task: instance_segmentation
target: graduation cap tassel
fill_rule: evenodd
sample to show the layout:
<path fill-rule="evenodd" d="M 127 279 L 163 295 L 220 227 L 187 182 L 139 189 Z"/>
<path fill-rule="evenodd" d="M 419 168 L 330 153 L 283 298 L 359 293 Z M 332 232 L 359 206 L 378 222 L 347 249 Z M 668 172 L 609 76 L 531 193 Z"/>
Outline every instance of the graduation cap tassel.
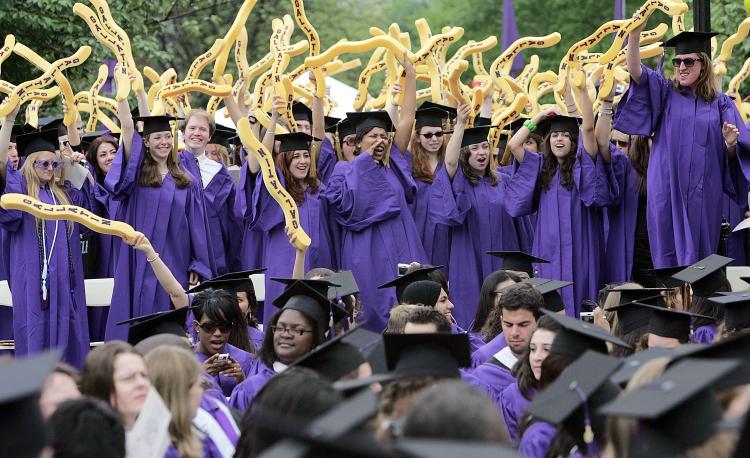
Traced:
<path fill-rule="evenodd" d="M 584 430 L 583 439 L 585 443 L 589 446 L 594 443 L 594 435 L 593 431 L 591 427 L 591 423 L 586 395 L 580 387 L 579 385 L 574 382 L 571 386 L 571 388 L 580 398 L 582 402 L 584 417 Z M 587 455 L 590 455 L 591 450 L 587 450 Z"/>

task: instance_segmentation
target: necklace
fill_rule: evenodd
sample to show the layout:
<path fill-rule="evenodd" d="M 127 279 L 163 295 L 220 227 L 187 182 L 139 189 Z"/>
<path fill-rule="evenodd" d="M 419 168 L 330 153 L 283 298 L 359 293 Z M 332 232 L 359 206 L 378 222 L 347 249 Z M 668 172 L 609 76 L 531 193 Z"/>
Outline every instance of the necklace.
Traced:
<path fill-rule="evenodd" d="M 41 232 L 42 238 L 41 242 L 43 251 L 43 263 L 41 276 L 42 296 L 43 300 L 47 301 L 47 282 L 49 267 L 53 254 L 57 237 L 59 221 L 55 220 L 55 229 L 48 256 L 46 245 L 46 221 L 41 221 Z M 51 189 L 49 191 L 54 205 L 57 204 L 54 194 Z"/>

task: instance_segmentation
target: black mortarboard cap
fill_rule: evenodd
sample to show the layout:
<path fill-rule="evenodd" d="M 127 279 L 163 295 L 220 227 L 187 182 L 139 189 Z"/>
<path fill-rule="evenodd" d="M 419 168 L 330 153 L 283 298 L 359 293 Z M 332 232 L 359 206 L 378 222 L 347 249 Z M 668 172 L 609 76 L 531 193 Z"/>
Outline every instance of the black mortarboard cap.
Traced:
<path fill-rule="evenodd" d="M 638 440 L 633 443 L 633 456 L 653 457 L 658 456 L 672 456 L 692 446 L 702 443 L 714 433 L 714 424 L 722 418 L 722 409 L 711 390 L 718 380 L 735 370 L 739 363 L 732 360 L 719 360 L 713 361 L 697 360 L 691 358 L 682 361 L 667 370 L 659 377 L 651 382 L 641 386 L 603 407 L 599 412 L 611 416 L 634 417 L 640 419 Z"/>
<path fill-rule="evenodd" d="M 287 284 L 286 288 L 279 297 L 271 303 L 281 309 L 291 309 L 304 313 L 317 323 L 321 335 L 328 329 L 331 316 L 335 324 L 346 316 L 346 312 L 339 307 L 332 304 L 328 297 L 328 291 L 330 287 L 336 287 L 340 285 L 322 279 L 313 280 L 273 278 L 273 280 Z"/>
<path fill-rule="evenodd" d="M 476 127 L 491 126 L 492 120 L 491 122 L 491 118 L 481 117 L 483 116 L 477 116 L 475 119 L 474 123 L 474 127 Z"/>
<path fill-rule="evenodd" d="M 54 152 L 59 149 L 59 143 L 57 131 L 54 129 L 48 129 L 33 132 L 16 137 L 16 147 L 21 157 L 26 157 L 36 152 L 45 151 Z"/>
<path fill-rule="evenodd" d="M 533 276 L 533 268 L 532 263 L 549 263 L 549 261 L 520 251 L 490 251 L 486 254 L 501 258 L 502 258 L 502 264 L 501 269 L 514 271 L 525 272 L 530 276 Z"/>
<path fill-rule="evenodd" d="M 479 127 L 466 128 L 463 135 L 462 140 L 461 147 L 465 147 L 474 144 L 479 144 L 488 141 L 488 136 L 491 126 L 481 126 Z"/>
<path fill-rule="evenodd" d="M 409 284 L 405 289 L 402 298 L 402 302 L 406 304 L 419 304 L 430 307 L 434 307 L 439 299 L 442 288 L 442 284 L 429 280 L 421 280 Z"/>
<path fill-rule="evenodd" d="M 312 110 L 308 106 L 301 102 L 295 101 L 292 106 L 292 112 L 293 116 L 296 121 L 307 121 L 312 123 Z"/>
<path fill-rule="evenodd" d="M 607 311 L 613 311 L 617 314 L 619 330 L 619 335 L 625 335 L 648 325 L 652 314 L 650 309 L 641 306 L 636 303 L 628 302 L 629 303 L 620 304 L 608 308 Z"/>
<path fill-rule="evenodd" d="M 310 151 L 311 142 L 316 139 L 307 133 L 301 132 L 291 132 L 293 133 L 279 134 L 275 135 L 275 139 L 280 141 L 279 152 L 285 152 L 301 150 Z"/>
<path fill-rule="evenodd" d="M 93 141 L 102 136 L 105 136 L 105 134 L 109 134 L 109 130 L 103 130 L 99 131 L 87 132 L 80 136 L 81 146 L 84 151 L 88 150 Z M 110 134 L 109 138 L 112 138 Z"/>
<path fill-rule="evenodd" d="M 713 344 L 696 348 L 692 351 L 683 356 L 700 359 L 736 359 L 744 361 L 729 377 L 725 377 L 716 383 L 714 388 L 719 389 L 729 388 L 744 384 L 750 383 L 750 333 L 744 333 L 731 337 L 727 338 Z"/>
<path fill-rule="evenodd" d="M 675 54 L 679 55 L 684 54 L 699 53 L 703 52 L 711 56 L 711 38 L 719 34 L 715 32 L 705 32 L 683 31 L 665 42 L 664 43 L 664 47 L 671 47 L 675 48 Z"/>
<path fill-rule="evenodd" d="M 181 120 L 184 118 L 179 118 L 168 115 L 157 115 L 155 116 L 138 116 L 133 118 L 133 122 L 142 122 L 143 124 L 141 135 L 145 137 L 147 135 L 158 132 L 165 132 L 167 131 L 172 132 L 172 128 L 170 124 L 171 121 L 176 121 Z"/>
<path fill-rule="evenodd" d="M 229 148 L 231 139 L 237 136 L 237 133 L 235 129 L 217 125 L 215 130 L 208 143 L 217 144 Z"/>
<path fill-rule="evenodd" d="M 523 281 L 532 284 L 543 296 L 545 309 L 554 312 L 559 312 L 565 309 L 565 305 L 562 296 L 559 292 L 561 288 L 572 285 L 574 283 L 567 281 L 545 279 L 536 277 Z"/>
<path fill-rule="evenodd" d="M 398 456 L 408 458 L 452 458 L 460 456 L 462 458 L 484 458 L 488 457 L 499 458 L 512 458 L 521 457 L 514 450 L 498 443 L 438 439 L 432 438 L 412 438 L 404 437 L 395 441 L 393 447 L 399 452 Z"/>
<path fill-rule="evenodd" d="M 462 367 L 469 367 L 471 363 L 469 347 L 467 334 L 436 333 L 418 334 L 392 334 L 388 333 L 383 335 L 387 365 L 388 369 L 401 377 L 430 375 L 435 376 L 456 378 L 460 376 L 458 369 Z"/>
<path fill-rule="evenodd" d="M 359 293 L 359 288 L 352 272 L 353 271 L 341 271 L 324 278 L 327 280 L 338 285 L 334 287 L 329 288 L 328 293 L 328 298 L 332 300 L 346 296 Z"/>
<path fill-rule="evenodd" d="M 606 342 L 609 342 L 624 348 L 632 348 L 627 343 L 607 332 L 599 326 L 546 310 L 541 311 L 561 325 L 563 329 L 557 333 L 550 348 L 550 352 L 567 355 L 576 358 L 583 354 L 588 349 L 594 350 L 604 354 L 608 354 Z"/>
<path fill-rule="evenodd" d="M 0 430 L 0 440 L 2 444 L 2 451 L 0 455 L 10 457 L 36 457 L 47 444 L 50 438 L 38 403 L 38 397 L 48 377 L 60 359 L 60 351 L 55 350 L 9 361 L 0 366 L 0 379 L 2 383 L 0 390 L 0 409 L 3 426 Z"/>
<path fill-rule="evenodd" d="M 341 119 L 339 118 L 328 116 L 324 116 L 325 130 L 325 132 L 332 133 L 336 132 L 336 127 L 341 121 Z"/>
<path fill-rule="evenodd" d="M 432 107 L 427 108 L 421 108 L 415 112 L 415 131 L 423 127 L 442 127 L 444 119 L 449 118 L 449 113 L 438 108 Z"/>
<path fill-rule="evenodd" d="M 345 338 L 359 329 L 354 328 L 344 333 L 339 335 L 334 338 L 319 345 L 292 363 L 291 366 L 297 366 L 306 367 L 315 371 L 333 382 L 354 371 L 365 362 L 365 358 L 357 347 L 347 342 Z"/>
<path fill-rule="evenodd" d="M 159 334 L 171 334 L 185 337 L 187 333 L 186 330 L 186 322 L 188 307 L 183 307 L 176 309 L 137 317 L 115 323 L 118 325 L 130 324 L 127 340 L 129 344 L 134 345 L 147 338 Z"/>
<path fill-rule="evenodd" d="M 418 111 L 421 110 L 429 109 L 433 108 L 438 109 L 446 113 L 445 117 L 456 118 L 457 116 L 457 109 L 443 104 L 436 103 L 429 101 L 425 101 L 419 106 Z"/>
<path fill-rule="evenodd" d="M 737 293 L 710 298 L 709 301 L 716 303 L 724 305 L 724 321 L 726 329 L 742 329 L 750 327 L 750 293 Z"/>
<path fill-rule="evenodd" d="M 524 123 L 530 118 L 520 117 L 505 126 L 505 129 L 511 131 L 511 135 L 515 134 L 520 128 L 524 126 Z"/>
<path fill-rule="evenodd" d="M 400 302 L 404 291 L 408 285 L 414 282 L 424 280 L 430 280 L 429 274 L 434 271 L 441 269 L 444 266 L 430 266 L 428 267 L 424 266 L 396 278 L 382 285 L 378 286 L 379 289 L 383 289 L 392 287 L 396 287 L 396 296 L 398 301 Z"/>
<path fill-rule="evenodd" d="M 535 397 L 526 409 L 527 413 L 537 418 L 562 426 L 574 437 L 581 438 L 587 425 L 600 432 L 603 428 L 603 417 L 594 415 L 597 407 L 603 405 L 616 397 L 619 393 L 619 388 L 608 379 L 622 365 L 620 360 L 595 351 L 588 351 L 567 367 L 554 382 Z M 586 425 L 587 421 L 592 423 Z"/>
<path fill-rule="evenodd" d="M 358 134 L 363 134 L 375 127 L 382 128 L 387 132 L 393 132 L 394 130 L 393 124 L 389 114 L 385 111 L 371 111 L 369 112 L 348 112 L 347 117 L 354 127 L 355 132 Z"/>
<path fill-rule="evenodd" d="M 205 281 L 187 291 L 189 293 L 197 293 L 210 288 L 224 290 L 232 292 L 254 291 L 254 285 L 252 281 L 249 277 L 254 274 L 258 274 L 264 272 L 265 268 L 251 270 L 227 273 Z"/>
<path fill-rule="evenodd" d="M 14 124 L 11 133 L 10 142 L 16 143 L 16 137 L 28 133 L 33 132 L 35 129 L 27 124 L 23 125 Z"/>
<path fill-rule="evenodd" d="M 348 118 L 345 118 L 335 126 L 338 133 L 340 143 L 343 143 L 344 138 L 351 135 L 355 135 L 355 131 L 354 126 Z"/>
<path fill-rule="evenodd" d="M 633 305 L 649 309 L 651 312 L 648 323 L 648 333 L 654 334 L 658 336 L 677 339 L 681 341 L 688 341 L 690 336 L 691 322 L 693 318 L 700 318 L 713 319 L 712 317 L 655 306 L 634 301 Z"/>
<path fill-rule="evenodd" d="M 709 297 L 722 288 L 726 281 L 725 274 L 723 268 L 734 260 L 734 259 L 714 254 L 705 258 L 677 273 L 673 275 L 673 278 L 690 284 L 696 296 Z"/>
<path fill-rule="evenodd" d="M 67 135 L 67 127 L 64 123 L 64 118 L 56 118 L 52 120 L 41 126 L 40 126 L 39 130 L 55 129 L 57 133 L 58 137 Z"/>
<path fill-rule="evenodd" d="M 623 385 L 630 381 L 637 371 L 647 363 L 658 358 L 665 358 L 674 359 L 694 351 L 702 347 L 700 344 L 685 344 L 675 348 L 653 347 L 646 350 L 634 353 L 623 360 L 623 365 L 609 378 L 612 382 L 619 385 Z"/>
<path fill-rule="evenodd" d="M 567 132 L 573 134 L 577 134 L 579 130 L 580 118 L 560 115 L 544 118 L 538 125 L 537 133 L 543 136 L 556 132 Z"/>
<path fill-rule="evenodd" d="M 620 293 L 619 305 L 621 305 L 636 301 L 654 305 L 662 305 L 664 304 L 661 293 L 670 290 L 670 288 L 623 288 L 614 287 L 605 289 L 608 293 L 615 292 Z"/>
<path fill-rule="evenodd" d="M 657 286 L 668 288 L 675 288 L 682 287 L 686 282 L 672 278 L 673 275 L 687 268 L 689 266 L 676 266 L 672 267 L 644 270 L 643 273 L 653 273 L 656 279 Z"/>

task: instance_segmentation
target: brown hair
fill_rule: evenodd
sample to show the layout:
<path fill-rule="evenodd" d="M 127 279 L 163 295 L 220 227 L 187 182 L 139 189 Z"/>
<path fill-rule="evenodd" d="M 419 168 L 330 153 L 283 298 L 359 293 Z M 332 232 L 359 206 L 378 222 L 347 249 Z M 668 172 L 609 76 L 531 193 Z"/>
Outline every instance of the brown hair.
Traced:
<path fill-rule="evenodd" d="M 542 190 L 549 190 L 553 179 L 558 170 L 558 164 L 560 168 L 560 184 L 567 189 L 571 189 L 573 185 L 573 169 L 576 159 L 576 150 L 578 142 L 578 132 L 570 134 L 571 150 L 562 161 L 558 161 L 557 157 L 552 153 L 550 144 L 551 134 L 548 134 L 545 138 L 543 148 L 544 160 L 541 173 L 540 184 Z"/>
<path fill-rule="evenodd" d="M 285 183 L 285 187 L 297 204 L 303 203 L 305 196 L 305 188 L 303 182 L 308 186 L 312 195 L 318 193 L 319 183 L 318 179 L 311 176 L 311 168 L 308 169 L 308 173 L 304 180 L 298 180 L 291 173 L 290 168 L 293 157 L 295 151 L 289 151 L 277 154 L 277 163 L 283 175 Z M 313 158 L 311 154 L 310 158 L 312 166 Z"/>
<path fill-rule="evenodd" d="M 452 330 L 452 326 L 447 317 L 437 310 L 432 307 L 421 305 L 417 305 L 415 308 L 410 310 L 406 318 L 406 324 L 410 323 L 415 324 L 434 324 L 438 333 L 450 333 Z"/>
<path fill-rule="evenodd" d="M 544 299 L 540 292 L 529 283 L 517 283 L 506 287 L 498 302 L 498 305 L 491 310 L 481 331 L 482 338 L 486 343 L 498 336 L 502 331 L 502 317 L 504 309 L 513 310 L 525 309 L 531 311 L 536 319 L 541 315 L 541 310 L 544 306 Z"/>
<path fill-rule="evenodd" d="M 94 169 L 97 182 L 102 183 L 104 180 L 106 174 L 101 169 L 98 164 L 97 155 L 99 147 L 103 144 L 111 144 L 116 150 L 119 148 L 119 144 L 114 138 L 110 137 L 100 136 L 93 140 L 86 152 L 86 160 Z"/>
<path fill-rule="evenodd" d="M 648 143 L 649 137 L 644 136 L 630 135 L 630 140 L 629 157 L 631 164 L 637 175 L 635 182 L 636 191 L 640 194 L 646 194 L 646 174 L 648 166 L 650 154 L 650 148 Z"/>
<path fill-rule="evenodd" d="M 111 406 L 111 399 L 115 392 L 115 386 L 113 377 L 114 371 L 114 362 L 117 357 L 122 354 L 133 354 L 141 356 L 131 345 L 122 341 L 111 341 L 93 349 L 86 357 L 81 375 L 81 393 L 85 395 L 99 399 Z"/>
<path fill-rule="evenodd" d="M 430 167 L 429 158 L 429 153 L 424 149 L 419 141 L 421 128 L 415 131 L 411 141 L 412 161 L 412 175 L 414 179 L 429 183 L 433 183 L 434 174 Z M 438 163 L 445 161 L 445 153 L 446 143 L 444 139 L 440 149 L 437 152 Z"/>
<path fill-rule="evenodd" d="M 460 148 L 459 164 L 466 179 L 473 185 L 477 185 L 481 179 L 481 177 L 477 175 L 469 164 L 468 160 L 470 155 L 470 150 L 468 145 Z M 489 160 L 485 169 L 485 177 L 489 179 L 491 186 L 496 186 L 498 182 L 498 178 L 493 168 L 491 159 Z"/>
<path fill-rule="evenodd" d="M 140 172 L 139 185 L 146 187 L 161 187 L 162 183 L 161 175 L 158 170 L 157 163 L 151 155 L 147 146 L 149 135 L 146 135 L 143 139 L 144 144 L 143 146 L 146 151 Z M 184 188 L 190 185 L 191 181 L 189 175 L 182 170 L 177 160 L 177 153 L 173 150 L 167 158 L 166 163 L 168 171 L 178 188 Z"/>
<path fill-rule="evenodd" d="M 412 310 L 416 309 L 417 305 L 407 304 L 402 304 L 394 306 L 390 311 L 387 325 L 384 333 L 403 334 L 407 320 Z"/>
<path fill-rule="evenodd" d="M 704 52 L 700 52 L 699 55 L 702 60 L 702 67 L 700 75 L 696 85 L 695 96 L 703 98 L 705 101 L 709 102 L 713 101 L 716 96 L 716 90 L 713 79 L 714 77 L 714 70 L 712 61 L 710 56 Z M 676 73 L 674 79 L 672 80 L 673 86 L 678 92 L 683 92 L 689 89 L 681 86 L 677 78 L 677 74 Z"/>
<path fill-rule="evenodd" d="M 180 130 L 184 133 L 187 126 L 190 120 L 194 117 L 199 117 L 204 119 L 208 122 L 209 126 L 209 135 L 211 136 L 215 133 L 216 129 L 216 124 L 213 118 L 210 113 L 203 109 L 191 109 L 189 113 L 185 116 L 184 120 L 180 123 Z"/>

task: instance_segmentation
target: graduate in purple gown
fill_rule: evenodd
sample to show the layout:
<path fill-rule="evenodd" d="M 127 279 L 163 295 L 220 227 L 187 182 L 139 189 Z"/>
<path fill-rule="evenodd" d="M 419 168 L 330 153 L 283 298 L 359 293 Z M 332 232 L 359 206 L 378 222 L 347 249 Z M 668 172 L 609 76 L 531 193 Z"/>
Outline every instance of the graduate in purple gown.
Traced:
<path fill-rule="evenodd" d="M 214 121 L 213 117 L 205 110 L 193 109 L 187 115 L 181 126 L 187 149 L 179 152 L 180 166 L 201 182 L 201 186 L 211 250 L 215 264 L 216 273 L 220 275 L 238 269 L 240 262 L 238 258 L 241 241 L 239 235 L 241 231 L 240 221 L 235 217 L 234 210 L 236 190 L 234 181 L 225 165 L 209 158 L 206 154 L 206 147 L 209 142 L 223 141 L 217 138 L 225 133 Z"/>
<path fill-rule="evenodd" d="M 262 264 L 264 256 L 263 234 L 250 228 L 253 215 L 253 206 L 252 208 L 253 195 L 257 182 L 258 172 L 254 173 L 249 170 L 248 163 L 248 159 L 252 154 L 241 148 L 243 153 L 242 162 L 240 166 L 240 179 L 238 185 L 238 189 L 235 200 L 234 210 L 235 218 L 241 222 L 242 230 L 237 236 L 241 238 L 240 247 L 240 269 L 251 269 L 256 268 Z"/>
<path fill-rule="evenodd" d="M 553 340 L 560 327 L 555 321 L 546 316 L 541 316 L 537 321 L 537 327 L 532 335 L 528 349 L 519 360 L 513 371 L 516 381 L 510 385 L 501 393 L 500 402 L 501 411 L 511 440 L 517 443 L 520 439 L 519 428 L 525 414 L 525 408 L 539 389 L 543 361 L 548 355 Z"/>
<path fill-rule="evenodd" d="M 411 134 L 415 104 L 415 71 L 408 59 L 402 63 L 406 69 L 406 82 L 404 102 L 400 119 L 393 142 L 388 137 L 393 126 L 387 112 L 348 113 L 348 117 L 355 125 L 359 154 L 353 162 L 338 162 L 327 186 L 324 197 L 330 204 L 333 215 L 342 229 L 341 240 L 341 269 L 352 271 L 360 288 L 360 294 L 365 308 L 364 319 L 366 328 L 378 332 L 385 328 L 389 311 L 395 302 L 394 292 L 390 290 L 378 290 L 378 286 L 396 277 L 398 263 L 426 263 L 426 257 L 413 218 L 408 210 L 408 202 L 414 198 L 416 187 L 412 178 L 408 173 L 402 152 L 406 147 Z"/>
<path fill-rule="evenodd" d="M 13 326 L 16 357 L 21 357 L 52 348 L 61 348 L 63 361 L 80 368 L 89 349 L 89 339 L 82 262 L 78 224 L 67 221 L 39 220 L 29 213 L 13 210 L 0 209 L 0 222 L 10 238 L 10 284 L 13 300 Z M 47 204 L 69 204 L 88 207 L 88 201 L 84 193 L 66 184 L 57 184 L 56 171 L 62 166 L 55 153 L 59 146 L 57 130 L 52 129 L 16 137 L 18 150 L 27 159 L 19 171 L 8 160 L 6 150 L 17 109 L 5 118 L 0 135 L 0 175 L 6 183 L 2 194 L 16 193 L 28 195 Z M 71 151 L 67 146 L 60 152 L 76 163 L 84 159 L 84 155 Z"/>
<path fill-rule="evenodd" d="M 491 310 L 498 305 L 502 293 L 495 292 L 520 281 L 520 278 L 514 274 L 501 270 L 494 272 L 486 277 L 483 282 L 478 301 L 476 315 L 469 332 L 470 340 L 475 339 L 482 343 L 471 353 L 472 363 L 473 368 L 487 361 L 496 353 L 507 345 L 501 332 L 495 335 L 483 335 L 482 331 L 484 327 Z"/>
<path fill-rule="evenodd" d="M 230 406 L 243 412 L 249 409 L 256 396 L 269 380 L 286 369 L 289 364 L 301 357 L 325 341 L 332 314 L 334 323 L 343 317 L 339 308 L 332 305 L 328 298 L 328 288 L 333 284 L 324 280 L 303 280 L 285 279 L 284 283 L 288 285 L 281 296 L 272 302 L 281 309 L 271 317 L 265 329 L 265 338 L 258 356 L 257 372 L 235 387 L 229 401 Z"/>
<path fill-rule="evenodd" d="M 513 218 L 506 212 L 503 202 L 503 185 L 493 169 L 487 137 L 489 126 L 465 129 L 471 108 L 467 104 L 458 107 L 458 118 L 446 150 L 445 167 L 439 171 L 432 186 L 430 211 L 432 222 L 451 225 L 451 238 L 449 279 L 452 286 L 452 297 L 457 305 L 454 315 L 457 323 L 467 329 L 474 320 L 479 293 L 484 278 L 500 268 L 500 260 L 484 254 L 489 251 L 518 251 L 520 247 L 520 235 Z"/>
<path fill-rule="evenodd" d="M 279 180 L 295 201 L 301 225 L 312 241 L 306 252 L 305 271 L 317 267 L 334 268 L 335 255 L 328 223 L 328 202 L 321 198 L 325 188 L 321 182 L 310 175 L 311 158 L 309 150 L 312 139 L 309 135 L 299 132 L 275 136 L 280 141 L 279 152 L 275 159 Z M 265 291 L 266 299 L 263 314 L 264 323 L 277 311 L 271 303 L 283 290 L 283 285 L 270 279 L 291 277 L 293 263 L 297 250 L 290 243 L 286 230 L 284 214 L 280 206 L 271 196 L 262 182 L 262 176 L 258 175 L 252 201 L 253 213 L 251 229 L 264 234 L 264 257 L 263 264 L 267 269 L 265 277 Z M 254 156 L 250 156 L 248 162 L 249 168 L 260 167 Z"/>
<path fill-rule="evenodd" d="M 714 87 L 710 40 L 714 34 L 706 32 L 682 32 L 664 44 L 675 49 L 675 79 L 671 82 L 659 73 L 641 65 L 638 50 L 639 30 L 630 33 L 627 60 L 631 83 L 629 91 L 621 102 L 615 128 L 630 135 L 654 136 L 647 175 L 647 217 L 652 258 L 656 268 L 691 264 L 718 250 L 722 211 L 722 192 L 744 204 L 747 195 L 737 195 L 746 176 L 750 176 L 750 136 L 732 100 Z"/>
<path fill-rule="evenodd" d="M 143 133 L 136 132 L 127 102 L 123 100 L 118 107 L 122 129 L 122 142 L 112 167 L 105 180 L 105 187 L 120 204 L 116 219 L 126 222 L 148 237 L 157 253 L 161 257 L 183 287 L 214 276 L 212 260 L 209 249 L 200 178 L 193 177 L 179 166 L 170 124 L 172 118 L 162 116 L 139 118 L 143 123 Z M 113 324 L 126 319 L 172 308 L 168 294 L 160 288 L 154 275 L 147 265 L 149 260 L 132 252 L 127 245 L 121 244 L 117 259 L 113 299 L 108 318 L 106 340 L 123 338 L 123 330 Z"/>
<path fill-rule="evenodd" d="M 411 143 L 411 151 L 407 151 L 406 156 L 410 171 L 417 187 L 416 196 L 409 206 L 413 216 L 429 262 L 434 265 L 448 266 L 449 262 L 450 236 L 450 228 L 443 224 L 435 224 L 430 219 L 430 198 L 431 188 L 437 171 L 444 166 L 445 152 L 445 139 L 443 126 L 451 114 L 455 117 L 455 109 L 425 101 L 416 112 L 414 134 Z M 444 270 L 449 273 L 449 267 Z"/>
<path fill-rule="evenodd" d="M 240 434 L 239 428 L 228 407 L 221 402 L 215 399 L 204 395 L 192 423 L 203 435 L 203 456 L 209 458 L 230 458 L 234 456 L 235 450 Z"/>
<path fill-rule="evenodd" d="M 556 279 L 574 282 L 573 288 L 564 288 L 562 292 L 567 314 L 578 317 L 581 301 L 597 297 L 604 253 L 604 237 L 601 207 L 611 204 L 617 192 L 615 178 L 608 163 L 609 155 L 600 154 L 594 132 L 594 119 L 591 102 L 585 90 L 575 89 L 584 115 L 579 129 L 577 117 L 560 116 L 559 108 L 555 107 L 540 113 L 524 124 L 509 142 L 510 149 L 519 164 L 506 188 L 505 201 L 508 212 L 517 217 L 537 211 L 537 225 L 534 236 L 532 255 L 551 261 L 549 264 L 536 264 L 540 277 Z M 539 124 L 550 133 L 545 138 L 544 154 L 535 154 L 524 150 L 523 143 L 530 131 L 536 130 Z"/>
<path fill-rule="evenodd" d="M 525 458 L 545 458 L 552 442 L 557 432 L 557 427 L 547 422 L 539 420 L 530 424 L 523 434 L 519 443 L 518 450 L 519 454 Z"/>

